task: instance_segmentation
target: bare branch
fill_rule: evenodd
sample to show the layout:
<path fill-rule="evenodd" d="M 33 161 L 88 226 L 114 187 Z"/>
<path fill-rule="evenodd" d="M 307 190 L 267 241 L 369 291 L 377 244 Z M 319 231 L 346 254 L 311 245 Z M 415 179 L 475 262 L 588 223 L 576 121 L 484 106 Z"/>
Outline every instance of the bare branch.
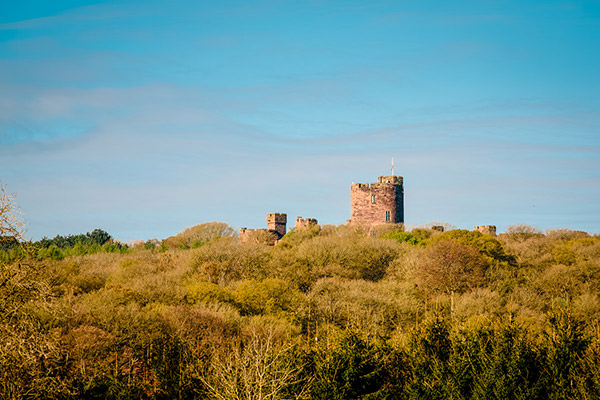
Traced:
<path fill-rule="evenodd" d="M 25 231 L 23 222 L 21 217 L 22 213 L 16 202 L 16 195 L 7 192 L 5 185 L 0 184 L 0 238 L 7 237 L 13 238 L 19 240 L 23 240 Z"/>

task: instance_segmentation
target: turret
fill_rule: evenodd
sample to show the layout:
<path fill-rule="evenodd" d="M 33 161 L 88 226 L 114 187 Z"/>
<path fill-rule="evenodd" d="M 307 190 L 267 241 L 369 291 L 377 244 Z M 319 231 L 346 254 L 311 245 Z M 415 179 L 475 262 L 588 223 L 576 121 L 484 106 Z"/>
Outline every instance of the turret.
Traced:
<path fill-rule="evenodd" d="M 276 231 L 282 238 L 286 233 L 287 218 L 287 214 L 283 213 L 268 213 L 267 216 L 267 229 L 269 230 Z"/>

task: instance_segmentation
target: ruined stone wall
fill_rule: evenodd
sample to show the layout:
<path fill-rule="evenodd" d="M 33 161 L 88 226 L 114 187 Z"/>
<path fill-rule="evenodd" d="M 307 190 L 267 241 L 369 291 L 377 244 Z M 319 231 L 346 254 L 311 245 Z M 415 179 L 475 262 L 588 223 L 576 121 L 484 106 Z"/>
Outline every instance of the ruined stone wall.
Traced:
<path fill-rule="evenodd" d="M 489 234 L 493 236 L 496 236 L 496 226 L 494 225 L 478 225 L 480 226 L 475 226 L 473 230 L 478 231 L 484 234 Z"/>
<path fill-rule="evenodd" d="M 269 213 L 267 216 L 267 229 L 256 229 L 240 228 L 240 241 L 244 243 L 252 243 L 272 245 L 276 244 L 286 233 L 287 214 L 283 213 Z"/>
<path fill-rule="evenodd" d="M 403 190 L 403 178 L 395 176 L 380 176 L 377 183 L 359 183 L 351 186 L 351 223 L 372 225 L 376 224 L 397 223 L 404 223 Z"/>
<path fill-rule="evenodd" d="M 266 229 L 253 229 L 241 228 L 240 233 L 240 241 L 243 243 L 263 244 L 270 245 L 275 245 L 281 237 L 278 232 Z"/>
<path fill-rule="evenodd" d="M 296 225 L 295 223 L 296 230 L 307 229 L 310 227 L 318 225 L 318 223 L 317 219 L 311 218 L 303 218 L 299 216 L 299 217 L 296 218 Z"/>

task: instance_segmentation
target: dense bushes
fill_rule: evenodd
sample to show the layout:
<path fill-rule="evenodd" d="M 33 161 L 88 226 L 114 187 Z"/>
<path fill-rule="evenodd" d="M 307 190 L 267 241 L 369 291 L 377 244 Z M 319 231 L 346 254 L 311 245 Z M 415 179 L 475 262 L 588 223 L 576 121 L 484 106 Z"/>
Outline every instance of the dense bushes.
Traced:
<path fill-rule="evenodd" d="M 168 238 L 163 241 L 164 247 L 169 248 L 180 248 L 182 249 L 197 248 L 210 241 L 216 239 L 223 237 L 231 237 L 235 235 L 233 228 L 226 224 L 221 222 L 211 222 L 197 225 L 186 229 L 182 232 Z"/>
<path fill-rule="evenodd" d="M 488 399 L 598 398 L 600 394 L 600 292 L 600 238 L 574 231 L 560 230 L 543 234 L 528 226 L 516 227 L 497 237 L 459 230 L 442 233 L 426 229 L 379 232 L 370 237 L 363 229 L 344 226 L 294 232 L 275 247 L 240 243 L 226 225 L 213 223 L 194 227 L 160 245 L 141 246 L 125 251 L 107 249 L 117 244 L 102 234 L 87 234 L 72 243 L 63 237 L 32 250 L 11 242 L 5 249 L 19 256 L 0 261 L 0 398 L 5 398 L 358 399 Z"/>

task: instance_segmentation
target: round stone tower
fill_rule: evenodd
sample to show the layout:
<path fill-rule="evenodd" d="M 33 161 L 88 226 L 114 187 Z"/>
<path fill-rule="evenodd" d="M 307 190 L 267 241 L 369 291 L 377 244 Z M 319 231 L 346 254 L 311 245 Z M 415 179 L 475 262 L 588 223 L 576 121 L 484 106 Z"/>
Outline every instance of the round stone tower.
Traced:
<path fill-rule="evenodd" d="M 365 224 L 371 225 L 395 223 L 404 223 L 404 206 L 403 177 L 395 176 L 380 176 L 377 183 L 359 183 L 351 185 L 351 216 L 350 223 Z"/>

